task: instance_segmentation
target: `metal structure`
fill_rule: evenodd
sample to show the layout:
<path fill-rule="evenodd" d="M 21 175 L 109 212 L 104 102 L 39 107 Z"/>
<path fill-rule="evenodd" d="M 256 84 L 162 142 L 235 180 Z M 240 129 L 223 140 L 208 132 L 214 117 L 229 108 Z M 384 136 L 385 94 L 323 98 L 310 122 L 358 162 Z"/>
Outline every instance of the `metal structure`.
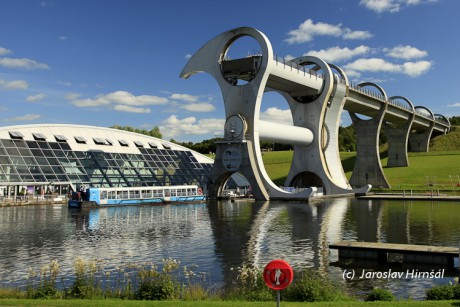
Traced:
<path fill-rule="evenodd" d="M 378 150 L 378 135 L 383 124 L 390 133 L 389 165 L 404 166 L 408 164 L 407 155 L 408 139 L 415 150 L 425 150 L 432 132 L 445 133 L 451 128 L 445 117 L 435 115 L 426 108 L 413 106 L 409 100 L 401 96 L 388 97 L 383 89 L 376 84 L 368 82 L 355 85 L 351 84 L 343 70 L 316 57 L 304 56 L 288 60 L 275 56 L 270 42 L 262 32 L 248 27 L 241 27 L 222 33 L 209 41 L 193 55 L 180 74 L 183 79 L 199 72 L 206 72 L 215 78 L 222 92 L 226 117 L 224 129 L 224 140 L 218 144 L 215 161 L 208 184 L 209 197 L 219 196 L 226 181 L 233 173 L 238 172 L 245 176 L 251 185 L 253 197 L 260 200 L 277 199 L 303 199 L 318 195 L 333 195 L 367 193 L 372 186 L 389 186 L 383 172 Z M 288 191 L 277 186 L 270 179 L 264 167 L 260 145 L 261 140 L 293 145 L 294 150 L 292 162 L 285 186 L 294 187 Z M 350 182 L 346 178 L 340 159 L 338 147 L 338 136 L 340 117 L 343 110 L 349 111 L 356 129 L 358 142 L 356 163 Z M 281 94 L 289 105 L 293 120 L 293 126 L 259 120 L 262 97 L 265 91 L 275 91 Z M 229 59 L 227 54 L 231 45 L 244 36 L 252 37 L 259 43 L 261 53 L 238 59 Z M 363 120 L 358 114 L 371 118 Z M 407 104 L 401 104 L 398 100 L 403 100 Z"/>

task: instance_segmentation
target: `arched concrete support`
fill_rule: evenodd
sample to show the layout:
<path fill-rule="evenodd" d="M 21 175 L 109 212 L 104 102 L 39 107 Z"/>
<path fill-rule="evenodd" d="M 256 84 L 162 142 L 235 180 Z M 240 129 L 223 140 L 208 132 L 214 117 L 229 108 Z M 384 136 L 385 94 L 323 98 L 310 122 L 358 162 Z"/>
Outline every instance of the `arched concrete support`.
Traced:
<path fill-rule="evenodd" d="M 313 143 L 307 146 L 294 146 L 293 161 L 285 184 L 289 186 L 295 185 L 299 182 L 309 185 L 322 186 L 324 189 L 323 193 L 329 195 L 359 193 L 367 193 L 371 187 L 366 183 L 362 184 L 362 188 L 353 190 L 345 176 L 338 151 L 338 134 L 340 119 L 348 89 L 346 76 L 340 68 L 333 66 L 342 76 L 345 84 L 335 82 L 330 66 L 320 59 L 312 56 L 303 56 L 290 61 L 300 65 L 315 65 L 317 70 L 323 70 L 324 85 L 319 97 L 308 103 L 301 103 L 286 93 L 282 93 L 288 102 L 293 116 L 294 125 L 310 129 L 316 135 Z"/>
<path fill-rule="evenodd" d="M 271 198 L 291 198 L 308 199 L 315 191 L 311 187 L 298 193 L 289 193 L 276 186 L 270 179 L 265 169 L 262 158 L 259 141 L 259 118 L 261 101 L 270 73 L 276 63 L 273 57 L 273 51 L 270 43 L 264 34 L 254 28 L 242 27 L 222 33 L 207 43 L 196 53 L 192 57 L 181 72 L 181 77 L 186 78 L 198 72 L 207 72 L 215 78 L 221 89 L 223 97 L 227 122 L 225 128 L 224 143 L 220 143 L 216 152 L 216 158 L 212 172 L 212 177 L 209 183 L 209 190 L 213 191 L 211 197 L 218 193 L 219 189 L 215 184 L 221 184 L 222 180 L 215 181 L 227 172 L 239 172 L 246 176 L 253 189 L 253 196 L 259 200 L 267 200 Z M 245 85 L 236 85 L 235 80 L 226 79 L 223 72 L 226 54 L 232 43 L 243 36 L 249 36 L 253 38 L 259 43 L 262 55 L 251 58 L 241 59 L 242 62 L 252 61 L 253 75 Z M 224 155 L 229 151 L 226 142 L 232 145 L 231 155 L 239 158 L 235 160 Z"/>
<path fill-rule="evenodd" d="M 217 145 L 216 156 L 209 180 L 208 181 L 208 198 L 215 198 L 221 195 L 224 184 L 233 173 L 238 172 L 246 177 L 246 178 L 251 185 L 253 198 L 261 200 L 268 200 L 269 196 L 258 173 L 252 171 L 255 166 L 256 161 L 252 152 L 252 147 L 249 141 L 243 142 L 219 142 Z"/>
<path fill-rule="evenodd" d="M 415 118 L 415 110 L 414 106 L 411 101 L 406 98 L 402 96 L 392 96 L 389 100 L 401 99 L 407 102 L 410 106 L 413 112 L 409 119 L 405 124 L 397 126 L 392 125 L 386 122 L 383 123 L 385 133 L 387 137 L 388 143 L 388 158 L 387 167 L 405 167 L 409 166 L 409 161 L 407 153 L 409 133 L 410 133 L 410 129 Z"/>
<path fill-rule="evenodd" d="M 409 136 L 410 148 L 412 152 L 428 152 L 429 150 L 429 143 L 434 127 L 436 120 L 435 122 L 435 117 L 432 111 L 425 107 L 421 106 L 419 106 L 415 107 L 416 110 L 420 109 L 425 110 L 430 114 L 432 118 L 432 123 L 431 121 L 430 125 L 427 130 L 421 131 L 412 131 L 410 135 Z"/>
<path fill-rule="evenodd" d="M 375 187 L 380 187 L 389 188 L 390 186 L 383 171 L 379 154 L 379 134 L 382 123 L 388 104 L 388 98 L 383 88 L 373 83 L 368 82 L 357 85 L 361 87 L 368 86 L 372 86 L 378 89 L 384 97 L 385 103 L 382 103 L 380 110 L 376 116 L 368 120 L 361 119 L 353 112 L 349 112 L 355 129 L 357 148 L 357 154 L 353 172 L 350 180 L 351 186 L 361 186 L 368 183 Z"/>
<path fill-rule="evenodd" d="M 445 129 L 443 133 L 446 134 L 450 131 L 451 124 L 450 123 L 449 119 L 443 115 L 441 114 L 434 114 L 434 116 L 437 122 L 438 120 L 440 121 L 444 121 L 448 126 L 449 127 Z"/>

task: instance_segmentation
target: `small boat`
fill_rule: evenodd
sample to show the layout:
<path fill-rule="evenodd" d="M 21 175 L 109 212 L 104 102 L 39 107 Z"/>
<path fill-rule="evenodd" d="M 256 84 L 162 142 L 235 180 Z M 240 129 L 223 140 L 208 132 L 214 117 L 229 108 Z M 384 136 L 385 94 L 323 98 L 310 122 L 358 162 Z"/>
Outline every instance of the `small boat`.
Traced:
<path fill-rule="evenodd" d="M 163 186 L 141 187 L 120 187 L 98 188 L 88 188 L 85 193 L 73 193 L 68 202 L 68 206 L 73 208 L 90 207 L 97 207 L 133 205 L 152 204 L 177 203 L 189 203 L 204 202 L 206 197 L 198 186 L 194 185 L 181 185 L 179 186 Z"/>

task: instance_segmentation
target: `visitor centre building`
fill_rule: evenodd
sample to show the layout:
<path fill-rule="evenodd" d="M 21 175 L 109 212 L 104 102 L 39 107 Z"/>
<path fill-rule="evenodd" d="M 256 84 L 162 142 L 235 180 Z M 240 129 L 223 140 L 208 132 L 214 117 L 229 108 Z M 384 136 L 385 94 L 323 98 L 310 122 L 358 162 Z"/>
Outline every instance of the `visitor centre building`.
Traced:
<path fill-rule="evenodd" d="M 195 184 L 204 189 L 213 164 L 213 160 L 201 154 L 179 145 L 156 138 L 136 133 L 109 128 L 91 126 L 51 124 L 37 124 L 0 127 L 0 197 L 4 198 L 45 195 L 63 196 L 82 187 L 152 186 Z"/>

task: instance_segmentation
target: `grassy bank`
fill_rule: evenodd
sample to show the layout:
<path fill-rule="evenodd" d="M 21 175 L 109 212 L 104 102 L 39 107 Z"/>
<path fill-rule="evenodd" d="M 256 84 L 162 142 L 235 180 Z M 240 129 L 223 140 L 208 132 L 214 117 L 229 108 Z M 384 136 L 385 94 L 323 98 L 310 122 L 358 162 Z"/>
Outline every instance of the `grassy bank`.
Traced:
<path fill-rule="evenodd" d="M 236 301 L 138 301 L 116 300 L 111 299 L 103 300 L 37 300 L 15 299 L 0 299 L 0 306 L 90 306 L 112 307 L 117 306 L 151 306 L 172 307 L 174 306 L 187 307 L 259 307 L 276 306 L 276 302 L 258 302 Z M 307 306 L 320 307 L 354 307 L 367 306 L 371 307 L 400 306 L 404 306 L 408 307 L 413 306 L 458 306 L 458 301 L 418 301 L 368 302 L 360 302 L 356 301 L 352 302 L 347 301 L 329 302 L 316 302 L 312 303 L 300 302 L 287 302 L 281 301 L 280 305 L 284 307 L 303 307 Z"/>
<path fill-rule="evenodd" d="M 404 167 L 390 168 L 386 167 L 387 161 L 386 157 L 382 159 L 382 164 L 384 168 L 384 172 L 391 185 L 393 190 L 411 189 L 424 191 L 428 191 L 432 189 L 439 189 L 445 191 L 460 193 L 460 187 L 456 187 L 460 180 L 460 151 L 441 151 L 422 153 L 409 153 L 409 167 Z M 265 152 L 263 157 L 266 169 L 271 179 L 278 185 L 283 185 L 291 164 L 293 151 L 279 151 L 277 152 Z M 350 178 L 354 167 L 356 152 L 343 152 L 340 154 L 343 167 L 347 177 Z"/>

